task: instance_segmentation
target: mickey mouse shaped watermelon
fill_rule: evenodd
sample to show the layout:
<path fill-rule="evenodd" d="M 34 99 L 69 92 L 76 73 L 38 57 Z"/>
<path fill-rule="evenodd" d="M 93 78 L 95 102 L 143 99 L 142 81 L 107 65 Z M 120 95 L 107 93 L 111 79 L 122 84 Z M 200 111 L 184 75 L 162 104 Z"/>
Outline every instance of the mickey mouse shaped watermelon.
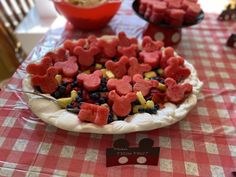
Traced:
<path fill-rule="evenodd" d="M 169 125 L 174 123 L 184 118 L 197 102 L 197 96 L 201 89 L 202 83 L 198 78 L 194 67 L 182 57 L 177 55 L 171 47 L 163 48 L 164 44 L 159 41 L 154 41 L 147 35 L 139 44 L 137 39 L 128 37 L 122 32 L 115 36 L 104 36 L 100 38 L 93 36 L 75 41 L 67 40 L 59 50 L 51 51 L 43 57 L 39 63 L 32 63 L 28 65 L 26 69 L 28 73 L 27 77 L 23 80 L 23 89 L 26 91 L 39 92 L 50 97 L 53 101 L 47 100 L 41 97 L 31 94 L 26 94 L 26 100 L 33 112 L 44 121 L 55 126 L 66 130 L 80 132 L 107 133 L 124 133 L 145 130 L 149 130 Z"/>

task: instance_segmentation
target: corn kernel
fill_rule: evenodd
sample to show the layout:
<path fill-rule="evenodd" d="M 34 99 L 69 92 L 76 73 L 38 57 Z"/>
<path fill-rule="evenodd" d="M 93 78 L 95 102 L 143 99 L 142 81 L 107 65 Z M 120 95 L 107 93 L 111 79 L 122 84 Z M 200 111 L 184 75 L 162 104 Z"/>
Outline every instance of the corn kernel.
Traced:
<path fill-rule="evenodd" d="M 55 78 L 57 81 L 58 85 L 60 85 L 62 81 L 62 76 L 58 74 L 55 76 Z"/>
<path fill-rule="evenodd" d="M 109 70 L 107 70 L 106 73 L 106 75 L 109 79 L 114 78 L 115 78 L 115 75 Z"/>
<path fill-rule="evenodd" d="M 154 107 L 154 102 L 150 100 L 149 99 L 146 103 L 146 109 L 153 109 Z"/>
<path fill-rule="evenodd" d="M 142 106 L 145 106 L 146 105 L 146 101 L 144 97 L 143 96 L 141 91 L 138 91 L 136 94 L 137 97 Z"/>
<path fill-rule="evenodd" d="M 103 77 L 106 77 L 106 71 L 108 70 L 104 69 L 101 69 L 101 71 L 103 75 Z"/>
<path fill-rule="evenodd" d="M 105 103 L 100 105 L 101 106 L 108 108 L 109 108 L 109 105 Z"/>
<path fill-rule="evenodd" d="M 157 73 L 161 76 L 165 75 L 164 74 L 164 70 L 161 68 L 160 67 L 157 71 Z"/>
<path fill-rule="evenodd" d="M 78 95 L 77 91 L 73 90 L 71 92 L 71 96 L 72 100 L 75 100 L 76 99 Z"/>
<path fill-rule="evenodd" d="M 157 74 L 153 71 L 148 72 L 144 73 L 145 78 L 152 78 L 157 76 Z"/>
<path fill-rule="evenodd" d="M 165 85 L 161 83 L 159 83 L 157 88 L 162 91 L 166 91 L 166 85 Z"/>
<path fill-rule="evenodd" d="M 144 108 L 144 106 L 142 105 L 137 105 L 133 106 L 133 113 L 138 113 L 140 108 Z"/>
<path fill-rule="evenodd" d="M 90 70 L 86 70 L 82 73 L 89 74 L 91 74 L 91 71 Z"/>
<path fill-rule="evenodd" d="M 103 66 L 100 64 L 95 64 L 95 68 L 98 69 L 102 69 Z"/>
<path fill-rule="evenodd" d="M 67 98 L 63 98 L 57 99 L 57 102 L 61 108 L 66 108 L 67 106 L 67 105 L 71 104 L 73 100 L 71 99 L 73 98 L 69 97 Z"/>

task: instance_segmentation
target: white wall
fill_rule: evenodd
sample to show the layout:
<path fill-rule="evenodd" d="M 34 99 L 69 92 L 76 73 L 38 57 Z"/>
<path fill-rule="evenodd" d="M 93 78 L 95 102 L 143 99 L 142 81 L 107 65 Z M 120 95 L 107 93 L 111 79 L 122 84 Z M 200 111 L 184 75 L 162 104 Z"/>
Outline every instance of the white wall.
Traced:
<path fill-rule="evenodd" d="M 22 22 L 17 28 L 15 31 L 15 33 L 17 37 L 22 44 L 22 46 L 26 53 L 29 54 L 34 47 L 38 42 L 45 34 L 49 29 L 54 20 L 56 19 L 58 14 L 56 12 L 52 2 L 49 0 L 35 0 L 35 8 L 32 9 L 27 15 Z"/>

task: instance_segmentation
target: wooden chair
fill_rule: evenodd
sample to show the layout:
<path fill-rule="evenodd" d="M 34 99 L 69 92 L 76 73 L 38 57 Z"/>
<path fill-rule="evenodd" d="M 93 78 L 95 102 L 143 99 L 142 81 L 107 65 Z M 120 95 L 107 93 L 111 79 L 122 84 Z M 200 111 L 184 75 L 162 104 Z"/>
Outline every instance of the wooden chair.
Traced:
<path fill-rule="evenodd" d="M 15 29 L 27 14 L 31 8 L 32 8 L 34 3 L 33 2 L 32 0 L 1 0 L 0 3 L 0 8 L 2 15 L 2 17 L 6 25 L 12 29 L 14 31 Z"/>
<path fill-rule="evenodd" d="M 8 41 L 14 49 L 16 56 L 16 57 L 20 63 L 26 58 L 26 55 L 22 48 L 21 44 L 17 39 L 14 33 L 14 31 L 24 18 L 32 7 L 34 6 L 34 2 L 31 0 L 0 0 L 0 24 L 2 27 L 5 34 L 8 38 Z"/>
<path fill-rule="evenodd" d="M 15 51 L 15 49 L 10 38 L 8 36 L 7 32 L 2 24 L 0 24 L 0 52 L 1 50 L 0 57 L 0 81 L 10 77 L 15 71 L 19 65 L 20 63 L 16 56 Z"/>

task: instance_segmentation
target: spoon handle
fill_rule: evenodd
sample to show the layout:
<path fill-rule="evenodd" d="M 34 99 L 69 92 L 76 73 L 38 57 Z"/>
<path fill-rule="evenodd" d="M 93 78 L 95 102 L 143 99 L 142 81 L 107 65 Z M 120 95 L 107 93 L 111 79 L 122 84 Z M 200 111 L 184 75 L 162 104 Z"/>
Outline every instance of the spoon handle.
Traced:
<path fill-rule="evenodd" d="M 53 98 L 43 94 L 37 92 L 27 91 L 22 90 L 18 89 L 15 89 L 7 88 L 8 90 L 13 91 L 24 93 L 38 95 L 36 96 L 40 96 L 46 99 L 57 103 L 57 100 Z"/>

